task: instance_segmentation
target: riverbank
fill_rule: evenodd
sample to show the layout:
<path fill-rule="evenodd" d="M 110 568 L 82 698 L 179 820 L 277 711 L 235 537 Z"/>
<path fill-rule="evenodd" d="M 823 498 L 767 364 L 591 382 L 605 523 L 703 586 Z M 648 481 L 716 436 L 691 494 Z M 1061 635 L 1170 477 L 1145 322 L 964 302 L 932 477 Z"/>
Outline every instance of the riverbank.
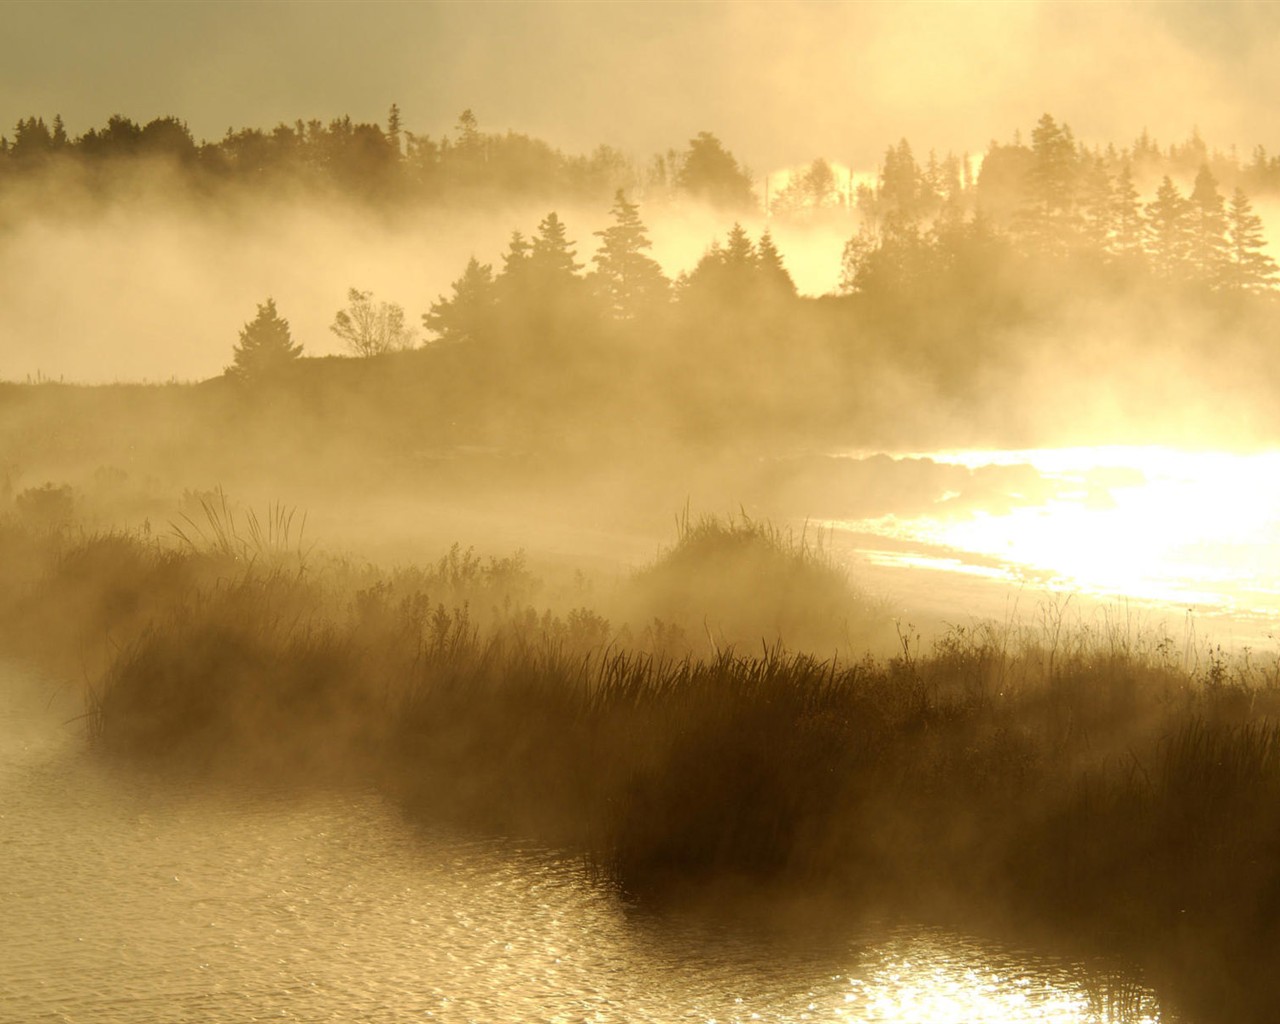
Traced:
<path fill-rule="evenodd" d="M 369 779 L 416 817 L 535 841 L 582 856 L 596 877 L 645 906 L 686 901 L 690 893 L 816 893 L 864 913 L 1055 932 L 1150 963 L 1198 1020 L 1263 1020 L 1280 1002 L 1270 969 L 1279 918 L 1280 681 L 1274 664 L 1211 658 L 1194 672 L 1161 635 L 1042 626 L 1038 633 L 988 624 L 954 629 L 928 648 L 908 631 L 892 658 L 828 657 L 771 643 L 695 653 L 685 624 L 700 608 L 675 604 L 691 592 L 738 605 L 742 630 L 760 629 L 760 609 L 790 610 L 819 635 L 868 610 L 817 551 L 757 523 L 688 520 L 676 543 L 636 580 L 648 628 L 611 621 L 588 605 L 538 610 L 539 587 L 518 558 L 483 559 L 456 549 L 434 565 L 388 573 L 325 560 L 296 543 L 287 514 L 276 512 L 252 530 L 227 522 L 178 549 L 128 534 L 46 537 L 49 553 L 16 526 L 4 538 L 13 575 L 4 617 L 8 645 L 81 652 L 89 672 L 92 737 L 111 756 L 226 775 L 270 773 L 299 781 Z M 89 638 L 109 638 L 113 652 L 93 662 Z"/>

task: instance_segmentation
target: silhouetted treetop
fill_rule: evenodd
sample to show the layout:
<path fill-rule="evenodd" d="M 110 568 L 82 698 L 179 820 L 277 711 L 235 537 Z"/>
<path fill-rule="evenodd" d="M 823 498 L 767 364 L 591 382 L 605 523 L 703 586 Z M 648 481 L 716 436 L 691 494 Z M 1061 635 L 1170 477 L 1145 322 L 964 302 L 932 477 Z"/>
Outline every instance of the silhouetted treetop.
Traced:
<path fill-rule="evenodd" d="M 276 375 L 294 363 L 302 355 L 302 347 L 293 341 L 288 321 L 279 316 L 273 298 L 268 298 L 265 303 L 259 304 L 257 316 L 241 329 L 239 343 L 234 347 L 234 362 L 226 371 L 228 376 L 247 382 L 262 380 Z"/>
<path fill-rule="evenodd" d="M 691 272 L 682 276 L 679 283 L 681 300 L 740 305 L 756 300 L 795 296 L 794 284 L 768 231 L 764 232 L 757 246 L 740 223 L 734 223 L 723 245 L 714 241 Z"/>
<path fill-rule="evenodd" d="M 406 326 L 404 309 L 397 304 L 385 302 L 374 303 L 372 293 L 352 288 L 348 292 L 348 307 L 337 312 L 330 330 L 341 339 L 351 354 L 360 357 L 370 357 L 410 348 L 416 343 L 415 332 Z"/>
<path fill-rule="evenodd" d="M 622 190 L 617 190 L 612 211 L 614 225 L 595 233 L 602 241 L 593 261 L 597 267 L 591 278 L 614 316 L 619 319 L 634 319 L 645 311 L 665 303 L 669 293 L 669 283 L 658 263 L 644 252 L 651 244 L 639 215 L 638 205 L 628 202 Z"/>
<path fill-rule="evenodd" d="M 703 131 L 689 142 L 688 148 L 681 158 L 676 180 L 678 187 L 688 194 L 715 206 L 727 209 L 747 209 L 755 207 L 756 201 L 749 175 L 713 134 Z"/>
<path fill-rule="evenodd" d="M 473 254 L 468 262 L 462 276 L 453 282 L 451 297 L 439 296 L 422 318 L 424 326 L 442 342 L 453 343 L 479 342 L 488 337 L 493 325 L 498 299 L 498 291 L 491 265 L 480 263 Z"/>

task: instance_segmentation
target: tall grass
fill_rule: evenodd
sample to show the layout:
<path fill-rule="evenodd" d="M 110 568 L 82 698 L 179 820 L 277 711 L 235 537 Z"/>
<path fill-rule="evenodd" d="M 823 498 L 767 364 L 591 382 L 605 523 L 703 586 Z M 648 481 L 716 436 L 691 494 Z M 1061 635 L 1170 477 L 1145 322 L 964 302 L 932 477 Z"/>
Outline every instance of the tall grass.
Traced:
<path fill-rule="evenodd" d="M 211 544 L 169 549 L 120 536 L 87 539 L 53 559 L 42 584 L 71 617 L 122 637 L 95 690 L 94 736 L 108 750 L 317 777 L 376 779 L 416 814 L 543 840 L 578 852 L 596 873 L 636 899 L 652 902 L 735 886 L 823 892 L 870 911 L 1055 926 L 1172 965 L 1195 955 L 1209 970 L 1195 982 L 1227 1019 L 1245 1019 L 1279 993 L 1268 961 L 1280 941 L 1280 687 L 1270 662 L 1189 657 L 1166 638 L 1119 619 L 1069 626 L 1052 610 L 1031 627 L 991 623 L 954 628 L 927 647 L 909 633 L 895 658 L 837 658 L 790 649 L 766 631 L 755 649 L 718 642 L 701 656 L 616 629 L 592 609 L 536 612 L 530 602 L 539 589 L 520 558 L 483 560 L 456 547 L 434 565 L 384 575 L 336 561 L 286 569 L 215 533 Z M 813 580 L 821 607 L 848 608 L 848 587 L 808 550 L 755 523 L 711 523 L 683 527 L 676 546 L 639 578 L 652 611 L 686 614 L 653 599 L 666 588 L 727 586 L 703 577 L 724 565 L 736 601 L 766 603 L 797 580 Z"/>

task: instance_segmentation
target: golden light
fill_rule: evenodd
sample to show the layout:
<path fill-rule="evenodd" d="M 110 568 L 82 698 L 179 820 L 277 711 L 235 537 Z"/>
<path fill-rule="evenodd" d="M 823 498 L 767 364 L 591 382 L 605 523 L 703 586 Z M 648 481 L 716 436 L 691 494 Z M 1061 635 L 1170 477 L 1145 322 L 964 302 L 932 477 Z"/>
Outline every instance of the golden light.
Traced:
<path fill-rule="evenodd" d="M 1161 1019 L 1158 1004 L 1151 992 L 1133 981 L 1101 974 L 1087 975 L 1067 964 L 1044 960 L 1032 963 L 1002 954 L 996 947 L 967 943 L 959 936 L 923 933 L 884 944 L 865 971 L 849 978 L 842 1004 L 834 1009 L 834 1019 L 852 1022 L 884 1021 L 896 1024 L 1065 1024 L 1154 1024 Z"/>
<path fill-rule="evenodd" d="M 1016 451 L 955 451 L 913 456 L 965 467 L 1028 465 L 1048 486 L 1048 497 L 1013 495 L 1005 508 L 958 507 L 954 495 L 947 495 L 925 514 L 909 517 L 889 515 L 874 519 L 831 524 L 921 546 L 918 550 L 868 552 L 873 559 L 1039 583 L 1101 597 L 1128 597 L 1262 615 L 1280 614 L 1280 453 L 1192 452 L 1163 447 L 1108 446 Z"/>

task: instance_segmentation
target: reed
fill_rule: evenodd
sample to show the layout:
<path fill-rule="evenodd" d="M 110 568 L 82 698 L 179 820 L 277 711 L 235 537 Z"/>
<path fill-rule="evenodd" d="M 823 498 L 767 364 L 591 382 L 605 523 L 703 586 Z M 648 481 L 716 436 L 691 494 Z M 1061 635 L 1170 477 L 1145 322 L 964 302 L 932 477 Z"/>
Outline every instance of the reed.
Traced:
<path fill-rule="evenodd" d="M 722 644 L 703 656 L 640 645 L 590 609 L 536 612 L 526 601 L 538 588 L 519 558 L 483 561 L 456 548 L 435 565 L 384 575 L 338 562 L 275 565 L 216 533 L 211 543 L 167 548 L 120 535 L 82 539 L 51 557 L 34 589 L 71 616 L 122 637 L 94 690 L 94 736 L 109 751 L 316 778 L 377 780 L 414 814 L 560 845 L 630 897 L 653 904 L 725 885 L 820 891 L 879 912 L 1054 925 L 1097 942 L 1175 962 L 1199 941 L 1216 966 L 1222 1000 L 1263 985 L 1261 953 L 1280 941 L 1280 692 L 1272 664 L 1248 659 L 1179 659 L 1162 637 L 1108 626 L 985 624 L 954 628 L 927 647 L 909 633 L 894 658 L 835 658 L 789 649 L 773 637 L 754 649 Z M 723 524 L 684 530 L 675 549 L 647 575 L 660 577 L 702 545 L 743 545 L 753 560 L 812 558 L 773 532 Z"/>

